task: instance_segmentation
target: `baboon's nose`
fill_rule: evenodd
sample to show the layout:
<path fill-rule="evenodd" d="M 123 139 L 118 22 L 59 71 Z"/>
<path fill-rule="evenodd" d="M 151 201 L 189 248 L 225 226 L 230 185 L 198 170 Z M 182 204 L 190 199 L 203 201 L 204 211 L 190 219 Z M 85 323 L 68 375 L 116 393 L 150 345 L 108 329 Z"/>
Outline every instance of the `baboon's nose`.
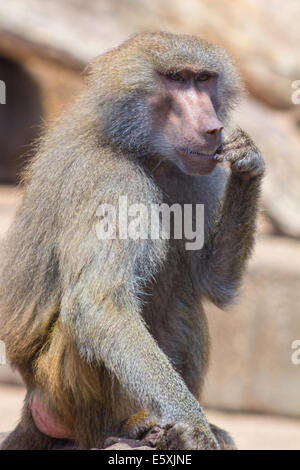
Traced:
<path fill-rule="evenodd" d="M 220 124 L 219 125 L 213 126 L 213 127 L 206 130 L 205 132 L 210 135 L 217 136 L 219 136 L 224 128 L 225 127 Z"/>
<path fill-rule="evenodd" d="M 217 120 L 214 120 L 207 125 L 204 131 L 204 136 L 206 144 L 208 148 L 213 150 L 213 151 L 218 147 L 219 147 L 222 142 L 222 131 L 224 127 L 221 122 Z"/>

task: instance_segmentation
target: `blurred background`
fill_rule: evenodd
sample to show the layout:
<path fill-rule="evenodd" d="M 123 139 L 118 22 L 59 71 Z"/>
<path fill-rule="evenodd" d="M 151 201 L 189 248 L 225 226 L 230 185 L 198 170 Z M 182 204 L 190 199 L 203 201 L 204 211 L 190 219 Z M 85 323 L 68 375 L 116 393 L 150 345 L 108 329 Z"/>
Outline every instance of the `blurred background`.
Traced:
<path fill-rule="evenodd" d="M 256 249 L 248 268 L 239 304 L 225 313 L 207 304 L 212 340 L 211 366 L 206 382 L 203 402 L 212 421 L 230 431 L 241 449 L 300 449 L 300 365 L 292 363 L 292 343 L 300 338 L 300 103 L 300 90 L 292 87 L 294 81 L 300 80 L 300 0 L 125 0 L 11 0 L 0 4 L 0 79 L 6 83 L 6 104 L 0 104 L 0 238 L 4 235 L 11 221 L 22 190 L 16 186 L 22 166 L 30 156 L 30 144 L 68 104 L 83 86 L 83 71 L 89 60 L 121 42 L 134 32 L 155 29 L 194 34 L 225 46 L 234 57 L 249 92 L 234 115 L 234 122 L 247 130 L 263 152 L 268 167 L 264 183 Z M 6 366 L 0 366 L 0 432 L 10 430 L 18 419 L 24 395 L 24 389 L 18 376 Z"/>

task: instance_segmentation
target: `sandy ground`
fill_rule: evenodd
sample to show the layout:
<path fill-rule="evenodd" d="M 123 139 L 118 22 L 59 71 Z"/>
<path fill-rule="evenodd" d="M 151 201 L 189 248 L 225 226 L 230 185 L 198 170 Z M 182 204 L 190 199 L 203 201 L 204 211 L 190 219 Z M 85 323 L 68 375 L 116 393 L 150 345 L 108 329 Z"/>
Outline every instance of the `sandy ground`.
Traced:
<path fill-rule="evenodd" d="M 234 438 L 239 449 L 247 450 L 260 449 L 258 450 L 271 449 L 300 450 L 300 420 L 297 420 L 274 416 L 239 413 L 227 413 L 214 410 L 206 410 L 210 421 L 229 431 Z M 19 386 L 0 385 L 0 432 L 9 431 L 14 427 L 19 418 L 24 396 L 24 388 Z"/>

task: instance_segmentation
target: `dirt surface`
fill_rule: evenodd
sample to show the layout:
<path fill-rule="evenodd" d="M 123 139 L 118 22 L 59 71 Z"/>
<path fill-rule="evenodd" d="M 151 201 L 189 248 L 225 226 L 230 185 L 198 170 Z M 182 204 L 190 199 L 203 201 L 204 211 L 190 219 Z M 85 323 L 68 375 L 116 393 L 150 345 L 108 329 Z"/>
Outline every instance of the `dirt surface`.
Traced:
<path fill-rule="evenodd" d="M 269 449 L 300 450 L 300 420 L 295 420 L 276 416 L 222 412 L 213 410 L 206 410 L 209 420 L 219 426 L 224 428 L 230 432 L 234 439 L 239 449 L 248 450 L 260 449 L 258 450 Z M 0 385 L 0 432 L 8 431 L 14 427 L 19 418 L 25 391 L 23 387 L 16 386 Z"/>

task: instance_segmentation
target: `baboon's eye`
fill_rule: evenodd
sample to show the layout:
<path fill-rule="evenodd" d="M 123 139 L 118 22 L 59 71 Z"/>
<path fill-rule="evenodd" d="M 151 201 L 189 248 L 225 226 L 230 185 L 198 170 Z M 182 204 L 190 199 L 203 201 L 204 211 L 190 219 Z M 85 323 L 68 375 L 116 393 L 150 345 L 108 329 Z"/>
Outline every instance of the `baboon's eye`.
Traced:
<path fill-rule="evenodd" d="M 196 75 L 198 76 L 195 77 L 196 81 L 199 81 L 200 82 L 209 80 L 211 78 L 211 74 L 208 72 L 202 72 Z"/>
<path fill-rule="evenodd" d="M 166 74 L 166 78 L 173 81 L 182 81 L 183 79 L 182 75 L 180 73 L 176 72 L 169 72 Z"/>

